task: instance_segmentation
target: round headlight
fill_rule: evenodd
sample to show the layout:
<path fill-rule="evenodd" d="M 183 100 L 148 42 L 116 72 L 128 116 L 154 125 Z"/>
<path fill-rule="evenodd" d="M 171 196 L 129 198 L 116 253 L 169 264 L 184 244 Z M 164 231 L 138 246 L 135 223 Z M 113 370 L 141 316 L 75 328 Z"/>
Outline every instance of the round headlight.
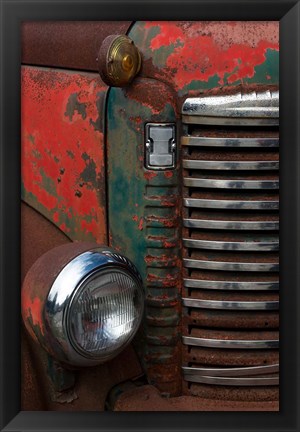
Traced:
<path fill-rule="evenodd" d="M 53 279 L 48 291 L 41 287 L 38 298 L 42 300 L 42 310 L 37 314 L 40 319 L 38 331 L 33 314 L 37 313 L 36 308 L 30 306 L 29 298 L 35 302 L 31 292 L 36 293 L 34 269 L 30 271 L 24 282 L 22 307 L 24 321 L 26 326 L 30 325 L 30 333 L 34 332 L 36 337 L 45 349 L 58 360 L 68 364 L 80 366 L 87 366 L 101 363 L 115 357 L 133 338 L 141 322 L 144 306 L 144 295 L 141 278 L 136 268 L 127 258 L 106 247 L 98 247 L 84 251 L 67 262 L 53 278 L 53 271 L 49 271 Z M 57 248 L 57 253 L 63 255 L 69 245 Z M 45 254 L 38 264 L 39 269 L 49 258 Z"/>
<path fill-rule="evenodd" d="M 113 356 L 130 340 L 140 322 L 143 302 L 142 293 L 137 283 L 128 272 L 117 268 L 112 269 L 96 273 L 88 278 L 78 288 L 70 302 L 66 314 L 65 323 L 69 336 L 71 342 L 77 352 L 87 357 L 97 358 L 101 359 Z"/>

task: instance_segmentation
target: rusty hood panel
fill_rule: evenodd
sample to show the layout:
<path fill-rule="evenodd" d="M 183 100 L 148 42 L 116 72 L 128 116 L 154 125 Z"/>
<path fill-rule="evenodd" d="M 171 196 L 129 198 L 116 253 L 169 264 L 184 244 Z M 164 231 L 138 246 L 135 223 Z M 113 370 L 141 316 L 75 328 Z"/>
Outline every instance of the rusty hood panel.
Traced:
<path fill-rule="evenodd" d="M 22 64 L 57 67 L 78 70 L 98 71 L 96 60 L 101 43 L 108 36 L 114 34 L 125 34 L 129 28 L 131 23 L 130 21 L 104 21 L 100 22 L 88 21 L 42 21 L 38 22 L 27 22 L 23 23 L 21 28 L 22 54 Z"/>

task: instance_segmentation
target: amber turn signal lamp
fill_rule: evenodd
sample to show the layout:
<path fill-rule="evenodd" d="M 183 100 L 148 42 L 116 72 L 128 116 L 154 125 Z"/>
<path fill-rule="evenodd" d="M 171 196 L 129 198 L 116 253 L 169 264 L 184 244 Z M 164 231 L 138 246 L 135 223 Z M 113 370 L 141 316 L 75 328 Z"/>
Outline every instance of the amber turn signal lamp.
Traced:
<path fill-rule="evenodd" d="M 125 35 L 112 35 L 105 38 L 99 50 L 98 61 L 98 66 L 100 75 L 102 79 L 107 85 L 117 87 L 124 87 L 131 83 L 140 70 L 141 66 L 141 55 L 131 39 Z"/>

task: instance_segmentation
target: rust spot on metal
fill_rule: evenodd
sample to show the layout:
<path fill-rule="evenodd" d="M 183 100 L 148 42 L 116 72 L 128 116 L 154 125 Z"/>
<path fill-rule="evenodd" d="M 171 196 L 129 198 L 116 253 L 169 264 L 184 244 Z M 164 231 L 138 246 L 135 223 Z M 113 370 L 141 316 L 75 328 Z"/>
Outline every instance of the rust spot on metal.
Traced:
<path fill-rule="evenodd" d="M 149 181 L 156 177 L 157 175 L 158 174 L 154 171 L 145 171 L 144 174 L 145 179 Z"/>
<path fill-rule="evenodd" d="M 144 218 L 142 217 L 141 216 L 138 227 L 139 230 L 143 230 L 143 228 Z"/>
<path fill-rule="evenodd" d="M 173 171 L 164 171 L 164 176 L 167 178 L 172 178 L 174 174 Z"/>
<path fill-rule="evenodd" d="M 160 114 L 165 108 L 166 100 L 173 100 L 174 94 L 171 88 L 164 86 L 164 97 L 157 97 L 160 95 L 162 87 L 162 83 L 158 81 L 151 80 L 151 85 L 145 85 L 143 80 L 136 79 L 135 83 L 124 90 L 126 97 L 134 101 L 136 101 L 144 107 L 149 108 L 153 114 Z M 141 125 L 141 122 L 137 123 Z"/>
<path fill-rule="evenodd" d="M 166 287 L 173 287 L 177 286 L 179 278 L 178 279 L 178 275 L 175 276 L 167 274 L 162 278 L 154 274 L 148 273 L 147 277 L 147 281 L 149 285 L 153 285 L 152 284 L 159 286 Z"/>
<path fill-rule="evenodd" d="M 177 261 L 177 257 L 163 254 L 158 255 L 160 256 L 156 256 L 146 255 L 144 259 L 148 266 L 154 265 L 158 265 L 163 267 L 167 267 L 174 266 L 176 261 Z"/>

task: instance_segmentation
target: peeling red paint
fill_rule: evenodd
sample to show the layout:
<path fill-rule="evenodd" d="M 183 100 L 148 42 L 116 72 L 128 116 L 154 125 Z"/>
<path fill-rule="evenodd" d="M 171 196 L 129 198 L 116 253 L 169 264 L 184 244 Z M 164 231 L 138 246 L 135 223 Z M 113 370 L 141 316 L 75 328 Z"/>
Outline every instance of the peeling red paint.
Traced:
<path fill-rule="evenodd" d="M 105 178 L 103 134 L 100 127 L 100 114 L 97 106 L 99 98 L 107 90 L 96 74 L 87 74 L 56 70 L 27 67 L 22 67 L 22 165 L 23 199 L 51 220 L 74 240 L 94 239 L 102 243 L 106 241 Z"/>
<path fill-rule="evenodd" d="M 150 274 L 150 272 L 147 276 L 147 281 L 150 285 L 161 286 L 166 288 L 171 287 L 173 288 L 178 285 L 179 280 L 178 275 L 174 276 L 175 275 L 167 275 L 162 278 L 159 277 L 153 274 Z"/>
<path fill-rule="evenodd" d="M 151 180 L 157 176 L 157 173 L 154 171 L 145 171 L 144 174 L 145 179 L 149 181 L 150 180 Z"/>
<path fill-rule="evenodd" d="M 163 240 L 163 247 L 166 248 L 172 248 L 177 246 L 177 239 L 172 242 L 167 240 Z"/>
<path fill-rule="evenodd" d="M 57 223 L 59 219 L 59 213 L 57 212 L 56 211 L 53 215 L 53 221 Z"/>
<path fill-rule="evenodd" d="M 44 327 L 42 315 L 43 305 L 41 299 L 38 297 L 34 297 L 33 299 L 26 295 L 22 295 L 22 307 L 23 319 L 27 321 L 31 321 L 31 326 L 37 327 L 39 332 L 44 336 Z M 31 335 L 36 339 L 35 333 L 31 329 Z"/>
<path fill-rule="evenodd" d="M 174 205 L 174 200 L 168 200 L 164 199 L 162 200 L 161 201 L 161 205 L 164 207 L 174 207 L 175 203 Z"/>
<path fill-rule="evenodd" d="M 144 259 L 147 264 L 150 265 L 154 263 L 160 262 L 163 265 L 167 266 L 171 266 L 174 262 L 176 259 L 176 257 L 163 254 L 158 255 L 160 256 L 156 256 L 146 255 Z"/>
<path fill-rule="evenodd" d="M 138 215 L 134 215 L 132 218 L 132 220 L 137 222 L 138 220 Z"/>
<path fill-rule="evenodd" d="M 58 227 L 64 232 L 68 232 L 69 229 L 68 228 L 65 223 L 62 224 Z"/>
<path fill-rule="evenodd" d="M 183 21 L 172 22 L 166 21 L 151 21 L 135 24 L 143 34 L 143 38 L 139 37 L 140 32 L 135 33 L 134 26 L 130 34 L 146 59 L 143 66 L 142 75 L 149 77 L 152 76 L 168 83 L 177 91 L 181 91 L 195 81 L 207 82 L 212 78 L 217 78 L 215 85 L 221 86 L 228 85 L 240 80 L 250 79 L 254 77 L 256 67 L 263 64 L 266 59 L 266 53 L 268 49 L 279 51 L 279 27 L 278 22 L 256 22 L 246 21 L 228 22 L 208 21 L 191 22 Z"/>
<path fill-rule="evenodd" d="M 143 226 L 144 218 L 143 217 L 141 218 L 140 219 L 138 227 L 139 230 L 143 230 Z"/>
<path fill-rule="evenodd" d="M 164 226 L 169 227 L 171 227 L 176 226 L 176 222 L 172 219 L 166 219 L 162 220 L 162 221 L 164 225 Z"/>
<path fill-rule="evenodd" d="M 138 124 L 142 123 L 143 119 L 139 116 L 135 116 L 137 117 L 129 117 L 130 121 L 134 122 L 134 123 Z"/>

